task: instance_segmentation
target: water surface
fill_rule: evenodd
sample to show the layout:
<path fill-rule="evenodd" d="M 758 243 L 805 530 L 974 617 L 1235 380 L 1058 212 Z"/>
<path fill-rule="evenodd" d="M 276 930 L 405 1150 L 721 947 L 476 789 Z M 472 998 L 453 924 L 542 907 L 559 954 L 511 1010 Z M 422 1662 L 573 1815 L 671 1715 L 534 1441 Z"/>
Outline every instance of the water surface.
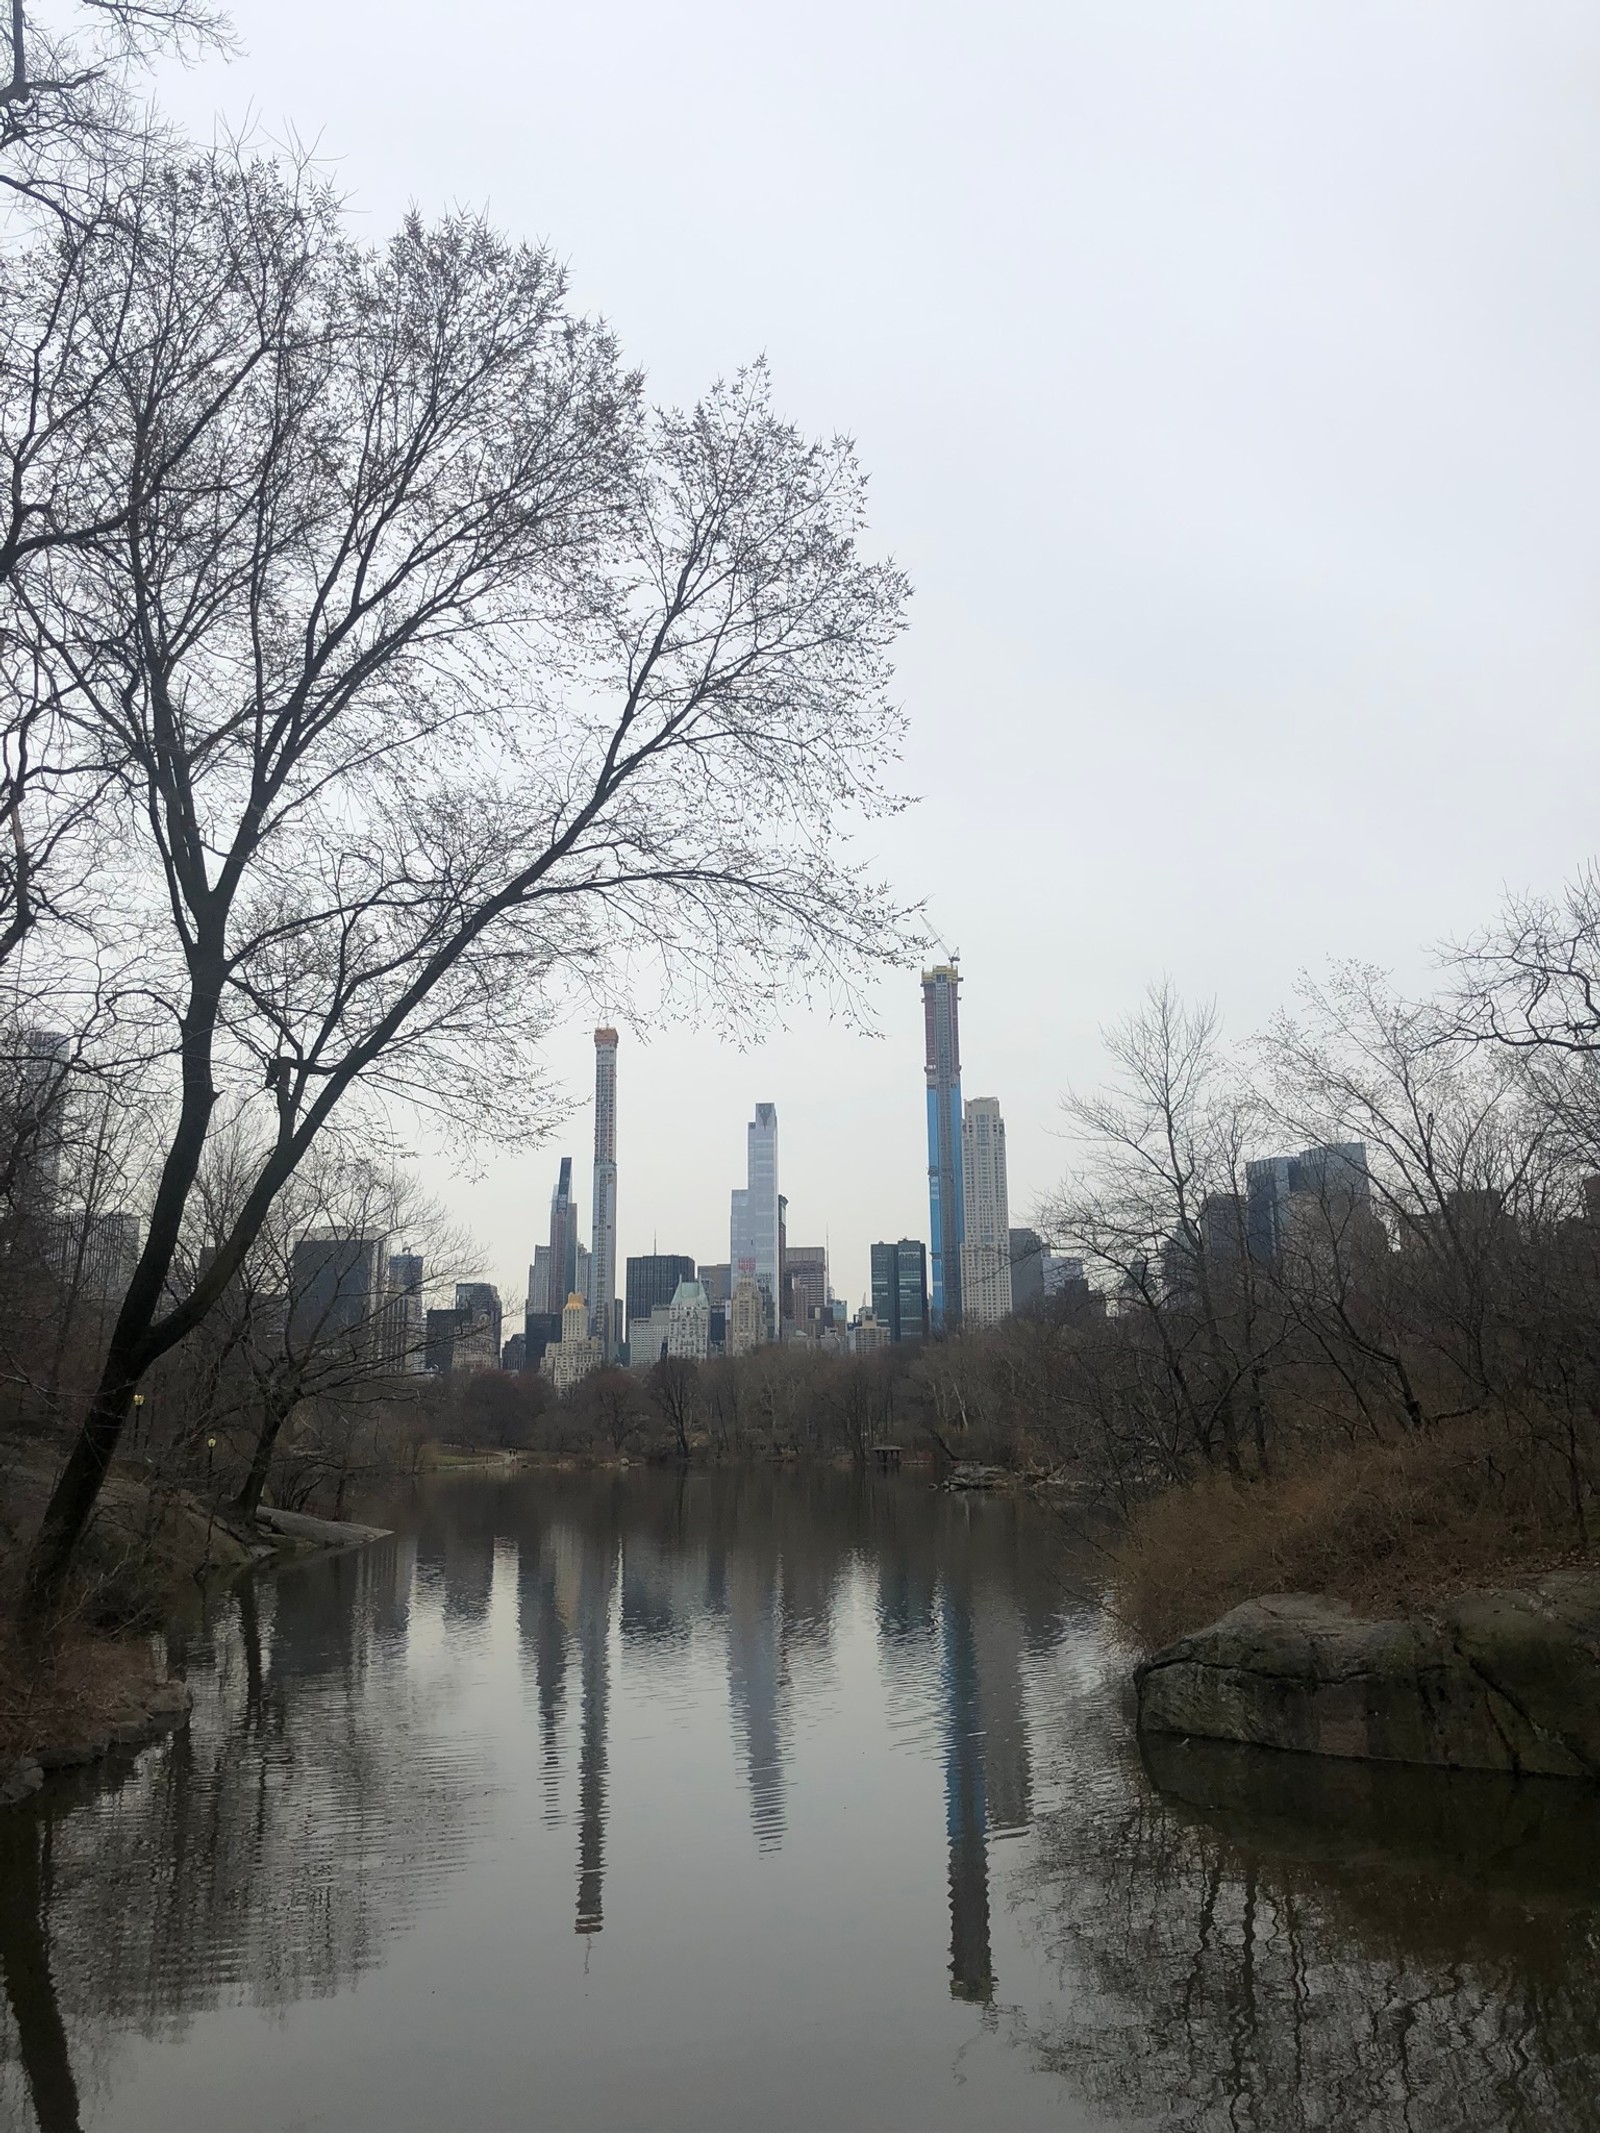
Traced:
<path fill-rule="evenodd" d="M 1171 2128 L 1600 2129 L 1600 1814 L 1591 1793 L 1162 1743 L 1146 1767 L 1129 1735 L 1121 1656 L 1091 1600 L 1094 1567 L 1058 1520 L 1023 1501 L 941 1495 L 916 1480 L 763 1471 L 690 1477 L 639 1472 L 439 1481 L 392 1510 L 393 1541 L 296 1567 L 223 1596 L 180 1654 L 196 1696 L 188 1732 L 0 1816 L 0 2122 L 63 2128 Z"/>

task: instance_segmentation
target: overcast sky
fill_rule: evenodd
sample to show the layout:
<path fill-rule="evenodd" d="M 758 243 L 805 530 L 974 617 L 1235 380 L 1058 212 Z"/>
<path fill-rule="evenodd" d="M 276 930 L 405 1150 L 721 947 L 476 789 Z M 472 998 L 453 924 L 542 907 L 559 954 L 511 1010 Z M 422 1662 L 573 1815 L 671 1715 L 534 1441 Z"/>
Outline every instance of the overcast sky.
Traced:
<path fill-rule="evenodd" d="M 168 81 L 166 103 L 194 127 L 247 117 L 320 143 L 375 239 L 406 206 L 478 205 L 568 257 L 579 302 L 607 314 L 660 397 L 682 399 L 759 350 L 770 356 L 779 405 L 811 430 L 852 432 L 873 478 L 875 534 L 918 588 L 899 673 L 912 728 L 903 781 L 923 802 L 877 840 L 884 866 L 962 957 L 965 1093 L 997 1096 L 1008 1124 L 1013 1222 L 1061 1173 L 1060 1093 L 1100 1074 L 1097 1032 L 1164 972 L 1246 1034 L 1290 996 L 1298 970 L 1355 955 L 1421 983 L 1431 944 L 1488 916 L 1506 885 L 1553 887 L 1595 848 L 1600 660 L 1600 11 L 1541 0 L 1217 0 L 946 4 L 499 0 L 233 0 L 245 56 Z M 914 973 L 880 987 L 878 1041 L 805 1018 L 742 1055 L 708 1029 L 624 1038 L 619 1068 L 621 1248 L 727 1257 L 727 1205 L 755 1100 L 777 1103 L 792 1242 L 831 1241 L 837 1291 L 859 1300 L 874 1237 L 927 1234 L 919 987 Z M 481 1239 L 509 1300 L 545 1227 L 558 1153 L 575 1154 L 588 1233 L 588 1111 L 549 1148 L 469 1181 L 429 1166 Z M 593 1050 L 585 1026 L 552 1047 L 552 1070 L 586 1098 Z"/>

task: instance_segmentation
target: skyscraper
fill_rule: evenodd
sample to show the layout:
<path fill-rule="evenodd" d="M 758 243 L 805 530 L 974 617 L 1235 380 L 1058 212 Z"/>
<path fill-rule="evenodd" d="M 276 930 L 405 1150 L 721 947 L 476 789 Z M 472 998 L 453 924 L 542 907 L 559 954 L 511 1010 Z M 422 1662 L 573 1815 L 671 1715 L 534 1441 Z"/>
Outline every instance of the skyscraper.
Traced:
<path fill-rule="evenodd" d="M 334 1233 L 302 1238 L 291 1247 L 288 1335 L 294 1350 L 304 1352 L 338 1343 L 355 1350 L 370 1350 L 376 1337 L 382 1293 L 383 1238 Z"/>
<path fill-rule="evenodd" d="M 960 1250 L 965 1231 L 961 1143 L 962 1123 L 958 1008 L 959 970 L 953 962 L 923 972 L 933 1328 L 942 1331 L 960 1323 L 963 1305 Z"/>
<path fill-rule="evenodd" d="M 706 1360 L 709 1352 L 709 1330 L 710 1308 L 703 1286 L 699 1280 L 686 1280 L 679 1283 L 671 1302 L 668 1350 L 669 1356 L 698 1361 Z"/>
<path fill-rule="evenodd" d="M 761 1292 L 751 1275 L 745 1274 L 736 1280 L 726 1312 L 725 1350 L 729 1356 L 741 1356 L 760 1346 L 766 1337 L 765 1306 Z"/>
<path fill-rule="evenodd" d="M 637 1330 L 642 1331 L 656 1309 L 670 1304 L 679 1283 L 696 1279 L 696 1262 L 692 1257 L 672 1254 L 653 1254 L 627 1258 L 626 1263 L 626 1295 L 629 1343 L 631 1348 Z"/>
<path fill-rule="evenodd" d="M 594 1033 L 596 1065 L 590 1299 L 592 1329 L 609 1361 L 616 1352 L 616 1073 L 618 1034 L 614 1028 L 599 1028 Z"/>
<path fill-rule="evenodd" d="M 552 1312 L 563 1311 L 578 1282 L 577 1254 L 578 1244 L 577 1209 L 572 1197 L 572 1158 L 563 1156 L 560 1160 L 558 1182 L 551 1201 L 549 1259 L 546 1309 Z"/>
<path fill-rule="evenodd" d="M 1036 1313 L 1044 1302 L 1044 1245 L 1038 1233 L 1030 1228 L 1012 1228 L 1009 1233 L 1012 1310 L 1017 1315 Z"/>
<path fill-rule="evenodd" d="M 972 1325 L 995 1325 L 1012 1313 L 1012 1294 L 1005 1131 L 997 1099 L 987 1097 L 970 1100 L 965 1106 L 961 1139 L 964 1225 L 961 1252 L 961 1286 L 963 1321 Z"/>
<path fill-rule="evenodd" d="M 815 1338 L 830 1329 L 827 1307 L 830 1301 L 827 1247 L 823 1246 L 796 1246 L 785 1244 L 783 1269 L 784 1315 L 786 1322 L 803 1335 Z"/>
<path fill-rule="evenodd" d="M 395 1301 L 395 1335 L 399 1358 L 396 1367 L 407 1372 L 420 1372 L 424 1366 L 425 1309 L 424 1300 L 424 1263 L 422 1255 L 406 1252 L 392 1255 L 388 1259 L 387 1282 L 389 1294 Z"/>
<path fill-rule="evenodd" d="M 548 1244 L 536 1245 L 534 1260 L 530 1267 L 527 1297 L 527 1309 L 546 1314 L 554 1308 L 559 1311 L 559 1305 L 552 1306 L 550 1276 L 550 1248 Z"/>
<path fill-rule="evenodd" d="M 501 1358 L 502 1309 L 498 1291 L 493 1284 L 478 1282 L 457 1282 L 455 1293 L 455 1308 L 459 1323 L 452 1362 L 452 1369 L 499 1367 Z"/>
<path fill-rule="evenodd" d="M 1341 1227 L 1355 1211 L 1370 1210 L 1372 1187 L 1364 1142 L 1315 1145 L 1294 1156 L 1269 1157 L 1247 1161 L 1245 1227 L 1249 1256 L 1265 1264 L 1277 1260 L 1286 1245 L 1296 1202 L 1307 1213 L 1314 1209 Z"/>
<path fill-rule="evenodd" d="M 730 1260 L 734 1284 L 743 1274 L 752 1277 L 765 1297 L 769 1334 L 776 1331 L 781 1303 L 781 1263 L 778 1180 L 777 1114 L 775 1104 L 759 1102 L 747 1127 L 747 1184 L 731 1195 Z"/>
<path fill-rule="evenodd" d="M 871 1245 L 872 1312 L 894 1342 L 925 1339 L 929 1329 L 929 1310 L 926 1249 L 920 1240 L 902 1239 L 897 1242 L 878 1242 Z"/>

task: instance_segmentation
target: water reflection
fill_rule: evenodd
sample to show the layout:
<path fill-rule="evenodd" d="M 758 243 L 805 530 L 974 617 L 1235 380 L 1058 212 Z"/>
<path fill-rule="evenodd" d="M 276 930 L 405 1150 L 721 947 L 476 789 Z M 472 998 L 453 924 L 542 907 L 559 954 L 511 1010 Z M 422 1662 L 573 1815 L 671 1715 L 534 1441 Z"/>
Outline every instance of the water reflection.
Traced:
<path fill-rule="evenodd" d="M 43 2126 L 208 2123 L 197 2067 L 229 2074 L 228 2122 L 277 2126 L 305 2113 L 291 2050 L 262 2059 L 245 2031 L 187 2057 L 199 2025 L 231 2011 L 339 2004 L 317 2095 L 329 2123 L 1076 2125 L 1600 2128 L 1600 1819 L 1587 1792 L 1340 1766 L 1165 1742 L 1139 1762 L 1095 1615 L 1067 1599 L 1059 1528 L 1020 1502 L 949 1499 L 912 1483 L 768 1472 L 535 1477 L 437 1484 L 400 1510 L 396 1540 L 238 1589 L 180 1652 L 197 1697 L 188 1735 L 0 1817 L 0 2117 Z M 437 2099 L 423 2100 L 444 2040 L 471 2031 Z M 534 2051 L 538 2102 L 495 2089 Z"/>
<path fill-rule="evenodd" d="M 1018 2027 L 1045 2064 L 1066 2073 L 1116 2120 L 1153 2117 L 1170 2129 L 1406 2128 L 1429 2133 L 1600 2127 L 1600 1797 L 1575 1783 L 1369 1766 L 1196 1741 L 1145 1743 L 1145 1786 L 1130 1771 L 1131 1753 L 1102 1738 L 1108 1768 L 1100 1783 L 1047 1819 L 1036 1913 L 1059 1967 L 1080 1989 L 1071 2019 Z"/>

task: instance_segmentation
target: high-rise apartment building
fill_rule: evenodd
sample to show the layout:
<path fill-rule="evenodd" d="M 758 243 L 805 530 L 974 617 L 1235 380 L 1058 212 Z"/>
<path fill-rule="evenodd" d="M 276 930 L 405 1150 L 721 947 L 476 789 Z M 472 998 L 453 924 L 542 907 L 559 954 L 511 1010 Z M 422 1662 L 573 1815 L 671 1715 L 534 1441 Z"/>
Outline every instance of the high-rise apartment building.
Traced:
<path fill-rule="evenodd" d="M 35 1212 L 52 1207 L 63 1186 L 68 1078 L 72 1052 L 71 1042 L 64 1033 L 28 1027 L 18 1034 L 15 1053 L 0 1064 L 4 1077 L 8 1168 L 11 1176 L 7 1194 L 13 1206 Z"/>
<path fill-rule="evenodd" d="M 963 1311 L 961 1249 L 964 1233 L 964 1184 L 962 1166 L 962 1109 L 959 1034 L 959 971 L 954 962 L 923 972 L 931 1257 L 932 1321 L 934 1330 L 947 1330 L 960 1323 Z"/>
<path fill-rule="evenodd" d="M 1045 1296 L 1051 1299 L 1067 1291 L 1088 1286 L 1084 1261 L 1081 1257 L 1058 1254 L 1046 1249 L 1043 1258 L 1043 1283 Z"/>
<path fill-rule="evenodd" d="M 783 1283 L 785 1320 L 797 1333 L 814 1338 L 831 1329 L 827 1247 L 785 1245 Z"/>
<path fill-rule="evenodd" d="M 545 1310 L 564 1313 L 570 1295 L 578 1289 L 578 1210 L 572 1196 L 572 1158 L 561 1157 L 557 1184 L 551 1200 L 548 1267 Z"/>
<path fill-rule="evenodd" d="M 743 1356 L 764 1343 L 767 1337 L 766 1305 L 761 1290 L 751 1275 L 745 1274 L 736 1279 L 726 1313 L 726 1352 L 731 1357 Z"/>
<path fill-rule="evenodd" d="M 772 1103 L 758 1103 L 747 1127 L 747 1180 L 745 1188 L 735 1190 L 731 1196 L 730 1261 L 735 1286 L 742 1275 L 750 1275 L 765 1298 L 768 1337 L 775 1333 L 782 1302 L 780 1220 L 778 1181 L 777 1110 Z"/>
<path fill-rule="evenodd" d="M 561 1337 L 546 1348 L 539 1362 L 540 1374 L 550 1382 L 558 1395 L 566 1392 L 604 1362 L 602 1344 L 589 1333 L 589 1311 L 587 1299 L 574 1291 L 567 1299 L 560 1316 Z"/>
<path fill-rule="evenodd" d="M 327 1234 L 300 1239 L 291 1249 L 288 1333 L 295 1348 L 301 1351 L 338 1344 L 353 1349 L 368 1350 L 376 1339 L 382 1291 L 380 1274 L 383 1258 L 381 1237 Z"/>
<path fill-rule="evenodd" d="M 1013 1314 L 1020 1315 L 1037 1311 L 1044 1302 L 1044 1245 L 1037 1232 L 1029 1228 L 1012 1228 L 1009 1232 L 1009 1255 Z"/>
<path fill-rule="evenodd" d="M 387 1271 L 387 1289 L 393 1304 L 393 1334 L 396 1356 L 394 1367 L 406 1372 L 420 1372 L 424 1366 L 425 1326 L 424 1287 L 424 1260 L 421 1254 L 401 1253 L 389 1256 Z"/>
<path fill-rule="evenodd" d="M 455 1304 L 459 1325 L 455 1343 L 453 1366 L 457 1371 L 469 1368 L 496 1368 L 500 1366 L 502 1339 L 502 1308 L 498 1291 L 493 1284 L 479 1282 L 461 1282 L 456 1285 Z"/>
<path fill-rule="evenodd" d="M 996 1325 L 1011 1314 L 1012 1304 L 1005 1129 L 996 1098 L 975 1098 L 965 1104 L 962 1128 L 962 1165 L 964 1229 L 961 1251 L 961 1290 L 963 1323 L 978 1326 Z"/>
<path fill-rule="evenodd" d="M 858 1354 L 865 1354 L 891 1344 L 893 1337 L 891 1328 L 879 1319 L 874 1311 L 867 1309 L 860 1312 L 854 1324 L 848 1329 L 850 1352 Z"/>
<path fill-rule="evenodd" d="M 1247 1162 L 1244 1219 L 1249 1255 L 1261 1263 L 1275 1262 L 1289 1241 L 1291 1217 L 1297 1201 L 1308 1216 L 1319 1211 L 1325 1224 L 1341 1225 L 1353 1212 L 1370 1213 L 1371 1183 L 1364 1142 L 1317 1145 L 1292 1156 L 1275 1156 Z"/>
<path fill-rule="evenodd" d="M 671 1303 L 668 1337 L 668 1354 L 673 1357 L 696 1361 L 705 1361 L 709 1352 L 710 1307 L 702 1284 L 697 1280 L 683 1280 L 678 1286 Z"/>
<path fill-rule="evenodd" d="M 641 1335 L 655 1309 L 669 1306 L 680 1282 L 696 1279 L 696 1262 L 691 1256 L 668 1254 L 652 1254 L 627 1258 L 625 1265 L 625 1284 L 630 1355 L 638 1331 Z"/>
<path fill-rule="evenodd" d="M 902 1239 L 897 1242 L 874 1243 L 871 1248 L 872 1316 L 894 1342 L 925 1339 L 929 1330 L 929 1303 L 926 1248 L 919 1239 Z"/>
<path fill-rule="evenodd" d="M 453 1309 L 435 1308 L 425 1312 L 425 1368 L 428 1372 L 441 1375 L 451 1374 L 453 1368 L 455 1340 L 461 1324 L 460 1314 Z"/>
<path fill-rule="evenodd" d="M 124 1210 L 92 1215 L 79 1210 L 58 1218 L 51 1224 L 57 1271 L 64 1284 L 86 1302 L 119 1307 L 131 1282 L 140 1250 L 140 1226 L 137 1216 Z"/>
<path fill-rule="evenodd" d="M 591 1328 L 608 1360 L 615 1354 L 616 1240 L 616 1083 L 618 1032 L 610 1027 L 595 1030 L 594 1037 L 596 1063 L 591 1265 L 588 1292 L 591 1308 Z"/>

